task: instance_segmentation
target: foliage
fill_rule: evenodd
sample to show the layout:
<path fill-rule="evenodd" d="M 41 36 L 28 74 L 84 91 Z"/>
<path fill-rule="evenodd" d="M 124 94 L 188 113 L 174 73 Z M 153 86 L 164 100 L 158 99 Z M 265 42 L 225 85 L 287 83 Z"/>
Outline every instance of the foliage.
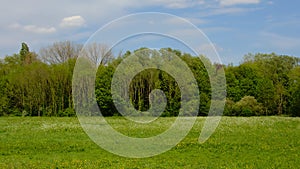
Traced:
<path fill-rule="evenodd" d="M 261 115 L 262 109 L 262 107 L 253 96 L 245 96 L 239 101 L 233 105 L 232 110 L 234 114 L 234 115 L 239 116 L 256 116 Z"/>
<path fill-rule="evenodd" d="M 198 116 L 206 116 L 210 109 L 211 104 L 222 106 L 217 99 L 212 101 L 211 94 L 211 82 L 217 83 L 217 78 L 209 78 L 207 69 L 215 70 L 217 75 L 219 68 L 225 68 L 227 97 L 224 114 L 230 116 L 235 115 L 239 116 L 266 115 L 281 115 L 300 116 L 300 73 L 299 58 L 271 53 L 272 54 L 249 54 L 245 56 L 244 62 L 237 66 L 212 64 L 204 55 L 198 57 L 169 48 L 157 50 L 143 50 L 147 48 L 138 49 L 132 52 L 128 51 L 124 54 L 114 58 L 111 51 L 103 44 L 93 44 L 84 51 L 85 57 L 90 57 L 90 61 L 98 66 L 95 82 L 96 82 L 95 89 L 96 100 L 103 115 L 108 116 L 120 115 L 116 108 L 112 99 L 111 88 L 111 81 L 115 71 L 119 64 L 130 55 L 139 52 L 144 54 L 136 58 L 137 66 L 142 66 L 147 61 L 151 60 L 155 62 L 159 56 L 173 60 L 166 52 L 170 52 L 177 56 L 188 65 L 197 82 L 200 95 Z M 82 45 L 72 43 L 68 41 L 55 43 L 47 48 L 41 49 L 41 57 L 31 51 L 26 43 L 22 43 L 20 52 L 11 56 L 7 56 L 0 61 L 0 116 L 75 116 L 72 95 L 72 80 L 75 63 Z M 167 72 L 156 69 L 147 69 L 137 74 L 128 85 L 130 101 L 138 112 L 146 112 L 150 107 L 149 95 L 153 90 L 158 89 L 163 91 L 167 100 L 167 104 L 162 116 L 177 116 L 181 107 L 180 101 L 181 97 L 181 92 L 179 87 L 174 78 Z M 97 110 L 90 110 L 93 115 Z M 195 101 L 188 103 L 192 106 Z"/>

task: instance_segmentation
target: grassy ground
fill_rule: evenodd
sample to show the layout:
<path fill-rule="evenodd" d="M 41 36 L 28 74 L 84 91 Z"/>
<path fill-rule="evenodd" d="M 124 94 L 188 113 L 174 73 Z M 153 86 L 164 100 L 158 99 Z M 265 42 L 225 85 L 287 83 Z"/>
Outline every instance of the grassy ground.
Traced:
<path fill-rule="evenodd" d="M 198 138 L 205 118 L 199 118 L 187 137 L 175 147 L 169 151 L 160 155 L 154 157 L 141 159 L 135 159 L 120 157 L 105 151 L 92 142 L 82 129 L 76 118 L 40 118 L 36 117 L 32 118 L 2 117 L 0 120 L 0 168 L 231 168 L 299 168 L 300 164 L 300 118 L 276 117 L 252 117 L 246 118 L 228 117 L 224 117 L 216 131 L 208 141 L 203 144 L 198 144 Z M 151 126 L 145 127 L 142 130 L 127 123 L 124 119 L 118 118 L 108 118 L 108 121 L 119 131 L 128 135 L 145 136 L 149 136 L 161 132 L 161 128 L 167 128 L 174 120 L 174 118 L 160 118 L 160 124 L 164 125 L 160 127 L 151 128 Z"/>

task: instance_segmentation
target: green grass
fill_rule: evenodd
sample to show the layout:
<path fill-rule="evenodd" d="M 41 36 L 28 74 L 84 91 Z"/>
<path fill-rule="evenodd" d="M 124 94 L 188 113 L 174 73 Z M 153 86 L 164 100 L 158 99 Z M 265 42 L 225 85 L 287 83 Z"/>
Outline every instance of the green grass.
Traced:
<path fill-rule="evenodd" d="M 215 133 L 211 136 L 209 140 L 203 144 L 198 144 L 198 138 L 205 118 L 199 118 L 187 137 L 175 147 L 169 151 L 157 156 L 143 159 L 136 159 L 120 157 L 110 153 L 100 148 L 93 142 L 89 138 L 84 132 L 76 118 L 65 118 L 29 117 L 25 118 L 11 117 L 2 117 L 0 120 L 0 168 L 231 168 L 299 168 L 300 164 L 300 118 L 278 117 L 223 117 L 221 122 Z M 154 135 L 162 131 L 169 126 L 174 120 L 174 118 L 160 118 L 152 128 L 150 125 L 144 126 L 138 126 L 129 125 L 123 118 L 108 118 L 109 122 L 114 128 L 127 135 L 139 137 L 146 137 Z"/>

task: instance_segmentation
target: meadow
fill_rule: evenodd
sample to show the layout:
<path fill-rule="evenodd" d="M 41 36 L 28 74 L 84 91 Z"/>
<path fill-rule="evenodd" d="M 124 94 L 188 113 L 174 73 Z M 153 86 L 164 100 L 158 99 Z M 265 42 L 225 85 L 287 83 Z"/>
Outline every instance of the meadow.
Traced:
<path fill-rule="evenodd" d="M 0 117 L 0 168 L 228 168 L 232 169 L 237 168 L 299 168 L 300 164 L 300 118 L 282 117 L 223 117 L 215 133 L 211 136 L 209 140 L 203 144 L 198 144 L 198 138 L 201 130 L 204 123 L 205 117 L 199 117 L 187 137 L 171 150 L 157 156 L 146 158 L 127 158 L 118 156 L 110 153 L 101 148 L 92 141 L 82 129 L 77 118 L 35 117 Z M 127 135 L 138 137 L 148 137 L 161 132 L 166 128 L 174 121 L 174 117 L 159 118 L 156 123 L 161 125 L 148 125 L 141 128 L 130 124 L 125 119 L 118 117 L 110 117 L 106 119 L 117 130 Z"/>

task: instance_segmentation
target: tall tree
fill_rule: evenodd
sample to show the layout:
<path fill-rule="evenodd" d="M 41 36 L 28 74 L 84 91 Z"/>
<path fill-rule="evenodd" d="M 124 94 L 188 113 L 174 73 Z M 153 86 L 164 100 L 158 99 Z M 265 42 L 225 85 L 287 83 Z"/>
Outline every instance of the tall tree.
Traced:
<path fill-rule="evenodd" d="M 113 55 L 111 49 L 108 48 L 110 47 L 105 44 L 94 43 L 90 43 L 85 46 L 81 52 L 81 54 L 89 59 L 95 66 L 104 65 L 106 64 L 112 59 Z"/>
<path fill-rule="evenodd" d="M 29 49 L 28 45 L 24 42 L 23 42 L 21 46 L 20 53 L 19 51 L 20 57 L 22 62 L 24 62 L 26 57 L 29 53 L 30 52 Z"/>
<path fill-rule="evenodd" d="M 82 48 L 82 46 L 81 44 L 77 44 L 69 41 L 63 41 L 61 42 L 56 42 L 52 45 L 41 49 L 40 52 L 40 56 L 42 60 L 43 61 L 47 63 L 54 64 L 63 63 L 70 59 L 76 59 L 78 56 Z"/>
<path fill-rule="evenodd" d="M 23 65 L 27 65 L 32 63 L 36 61 L 37 61 L 37 54 L 33 52 L 30 52 L 29 48 L 27 44 L 23 42 L 21 46 L 20 52 L 19 53 L 21 62 Z"/>

